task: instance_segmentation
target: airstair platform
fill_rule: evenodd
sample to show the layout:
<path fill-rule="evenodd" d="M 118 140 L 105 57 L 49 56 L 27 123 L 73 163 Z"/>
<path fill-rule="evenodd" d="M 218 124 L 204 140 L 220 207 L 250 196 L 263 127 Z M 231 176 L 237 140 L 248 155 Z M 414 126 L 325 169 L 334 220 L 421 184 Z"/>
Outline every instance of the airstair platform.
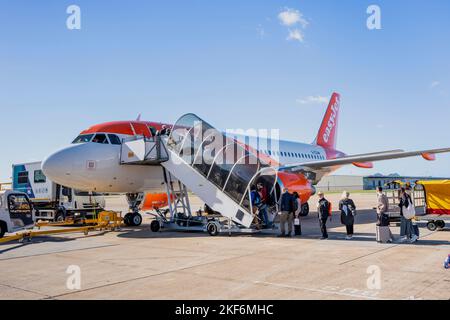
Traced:
<path fill-rule="evenodd" d="M 162 137 L 160 136 L 156 136 L 151 138 L 147 138 L 143 136 L 138 136 L 131 139 L 123 141 L 121 146 L 120 157 L 120 164 L 133 165 L 159 165 L 160 163 L 168 160 L 169 156 Z"/>
<path fill-rule="evenodd" d="M 277 177 L 277 171 L 259 159 L 241 144 L 225 135 L 195 115 L 191 114 L 186 114 L 179 119 L 172 129 L 169 136 L 156 137 L 150 140 L 143 138 L 123 143 L 121 154 L 121 164 L 128 165 L 160 165 L 203 201 L 211 208 L 239 225 L 249 228 L 255 218 L 253 212 L 257 212 L 252 206 L 250 199 L 251 186 L 258 180 L 265 179 L 266 183 L 275 185 Z"/>

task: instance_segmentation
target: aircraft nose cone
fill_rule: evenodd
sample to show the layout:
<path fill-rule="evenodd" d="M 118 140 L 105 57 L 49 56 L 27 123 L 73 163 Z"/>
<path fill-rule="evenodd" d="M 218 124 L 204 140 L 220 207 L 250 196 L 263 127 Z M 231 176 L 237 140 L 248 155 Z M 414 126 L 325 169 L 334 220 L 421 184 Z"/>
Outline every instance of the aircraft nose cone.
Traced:
<path fill-rule="evenodd" d="M 70 147 L 56 152 L 49 156 L 43 161 L 42 165 L 42 169 L 45 175 L 51 180 L 60 184 L 64 184 L 64 182 L 71 173 L 72 163 L 73 157 L 73 153 Z"/>

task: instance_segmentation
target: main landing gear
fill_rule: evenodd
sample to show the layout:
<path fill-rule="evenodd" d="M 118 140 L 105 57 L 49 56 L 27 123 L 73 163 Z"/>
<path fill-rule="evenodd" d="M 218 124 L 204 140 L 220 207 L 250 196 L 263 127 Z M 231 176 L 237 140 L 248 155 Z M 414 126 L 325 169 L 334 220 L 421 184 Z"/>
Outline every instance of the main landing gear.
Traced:
<path fill-rule="evenodd" d="M 139 207 L 141 204 L 144 198 L 144 193 L 128 193 L 126 195 L 129 206 L 130 212 L 127 213 L 124 217 L 124 221 L 125 225 L 130 226 L 137 226 L 141 225 L 142 221 L 142 216 L 139 212 Z"/>

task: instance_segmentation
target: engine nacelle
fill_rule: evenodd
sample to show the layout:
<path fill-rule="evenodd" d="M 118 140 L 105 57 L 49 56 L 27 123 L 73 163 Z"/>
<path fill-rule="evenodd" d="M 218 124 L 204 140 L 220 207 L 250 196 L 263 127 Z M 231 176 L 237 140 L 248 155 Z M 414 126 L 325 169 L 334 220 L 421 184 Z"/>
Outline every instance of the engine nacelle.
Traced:
<path fill-rule="evenodd" d="M 141 210 L 145 211 L 148 210 L 153 210 L 166 207 L 168 206 L 168 197 L 166 193 L 147 193 L 141 206 Z M 173 194 L 171 197 L 172 201 L 174 201 L 175 197 Z"/>
<path fill-rule="evenodd" d="M 297 192 L 299 195 L 302 203 L 307 202 L 311 196 L 315 194 L 315 189 L 312 185 L 310 181 L 301 173 L 284 172 L 278 172 L 278 182 L 281 191 L 285 187 L 290 193 Z"/>

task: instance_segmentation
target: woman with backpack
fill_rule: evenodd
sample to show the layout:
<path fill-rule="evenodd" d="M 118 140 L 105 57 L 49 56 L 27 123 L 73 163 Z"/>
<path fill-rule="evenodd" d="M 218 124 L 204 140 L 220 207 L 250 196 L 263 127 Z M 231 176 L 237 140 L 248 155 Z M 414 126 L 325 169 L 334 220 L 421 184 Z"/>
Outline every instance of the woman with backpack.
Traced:
<path fill-rule="evenodd" d="M 346 240 L 351 240 L 353 236 L 354 230 L 354 216 L 356 211 L 356 207 L 353 200 L 349 198 L 350 194 L 349 192 L 345 191 L 344 191 L 342 195 L 341 199 L 339 203 L 339 209 L 341 212 L 341 223 L 346 226 L 346 231 L 347 233 Z"/>

